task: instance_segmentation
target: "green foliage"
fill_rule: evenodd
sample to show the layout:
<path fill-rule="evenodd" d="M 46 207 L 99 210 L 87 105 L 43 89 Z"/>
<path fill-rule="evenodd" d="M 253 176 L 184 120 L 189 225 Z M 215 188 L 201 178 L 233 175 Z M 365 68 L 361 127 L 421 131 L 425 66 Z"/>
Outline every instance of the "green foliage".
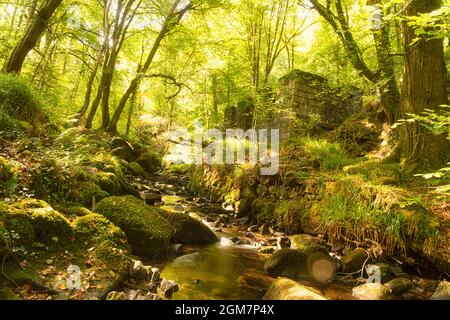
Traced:
<path fill-rule="evenodd" d="M 450 19 L 450 8 L 447 4 L 447 6 L 442 6 L 441 8 L 430 13 L 420 14 L 411 17 L 407 17 L 407 22 L 410 26 L 414 28 L 416 37 L 410 45 L 414 45 L 417 41 L 424 38 L 429 39 L 440 39 L 450 36 L 450 25 L 448 22 Z"/>
<path fill-rule="evenodd" d="M 355 161 L 349 157 L 343 149 L 338 143 L 331 143 L 323 139 L 319 139 L 305 138 L 301 142 L 306 153 L 312 160 L 318 162 L 321 170 L 330 171 L 340 170 L 345 166 L 350 164 Z"/>
<path fill-rule="evenodd" d="M 401 194 L 400 190 L 387 187 L 376 187 L 353 178 L 348 177 L 331 184 L 332 187 L 318 207 L 318 217 L 321 224 L 331 238 L 338 238 L 343 237 L 364 245 L 367 239 L 382 244 L 389 254 L 397 253 L 405 253 L 411 248 L 413 243 L 431 243 L 440 237 L 439 224 L 436 219 L 425 210 L 422 204 L 418 199 L 409 198 Z"/>

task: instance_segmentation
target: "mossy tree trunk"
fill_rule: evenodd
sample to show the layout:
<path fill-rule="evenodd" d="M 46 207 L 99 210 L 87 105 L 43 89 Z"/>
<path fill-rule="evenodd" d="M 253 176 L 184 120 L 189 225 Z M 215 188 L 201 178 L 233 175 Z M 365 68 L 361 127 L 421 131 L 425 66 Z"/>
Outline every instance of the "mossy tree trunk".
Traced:
<path fill-rule="evenodd" d="M 62 2 L 62 0 L 47 0 L 41 7 L 27 29 L 26 33 L 15 47 L 3 67 L 3 71 L 9 73 L 20 73 L 25 59 L 28 54 L 35 46 L 37 42 L 46 28 L 49 21 Z"/>
<path fill-rule="evenodd" d="M 439 106 L 448 103 L 447 82 L 447 73 L 444 56 L 443 39 L 422 39 L 412 44 L 417 36 L 413 28 L 404 22 L 403 28 L 404 38 L 405 66 L 400 109 L 400 117 L 404 119 L 412 118 L 408 114 L 420 114 L 426 109 L 437 110 Z M 408 122 L 399 128 L 399 149 L 401 161 L 406 172 L 429 170 L 442 168 L 449 159 L 450 151 L 450 144 L 445 135 L 435 135 L 417 122 Z M 416 16 L 422 13 L 429 13 L 441 7 L 441 1 L 437 0 L 424 1 L 418 0 L 406 1 L 405 15 L 410 16 Z"/>

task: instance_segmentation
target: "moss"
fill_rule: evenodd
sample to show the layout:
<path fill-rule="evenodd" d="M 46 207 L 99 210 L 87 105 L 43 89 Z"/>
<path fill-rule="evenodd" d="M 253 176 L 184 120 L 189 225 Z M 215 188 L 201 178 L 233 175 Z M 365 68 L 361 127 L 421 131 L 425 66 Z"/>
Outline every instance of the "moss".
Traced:
<path fill-rule="evenodd" d="M 86 182 L 82 182 L 75 185 L 73 189 L 69 193 L 69 200 L 78 203 L 82 204 L 86 206 L 92 206 L 92 204 L 101 200 L 108 197 L 109 195 L 107 192 L 102 190 L 99 185 L 98 185 L 93 181 L 88 181 Z"/>
<path fill-rule="evenodd" d="M 42 110 L 43 106 L 38 93 L 29 81 L 19 75 L 13 74 L 0 73 L 0 105 L 4 111 L 11 116 L 17 119 L 29 122 L 35 125 L 44 122 L 47 118 Z"/>
<path fill-rule="evenodd" d="M 398 164 L 387 164 L 377 161 L 367 161 L 358 164 L 345 167 L 344 170 L 346 173 L 354 175 L 359 175 L 371 182 L 382 185 L 397 185 L 401 183 L 402 179 L 400 167 Z"/>
<path fill-rule="evenodd" d="M 11 240 L 10 235 L 8 231 L 4 225 L 3 221 L 0 220 L 0 258 L 3 259 L 6 255 L 10 253 L 11 249 Z"/>
<path fill-rule="evenodd" d="M 100 172 L 96 174 L 96 176 L 98 184 L 102 190 L 106 191 L 109 195 L 120 195 L 121 191 L 121 187 L 120 182 L 116 175 L 116 174 L 108 172 Z"/>
<path fill-rule="evenodd" d="M 354 157 L 360 157 L 365 155 L 369 152 L 377 147 L 381 141 L 380 137 L 381 133 L 381 130 L 377 129 L 376 126 L 363 119 L 358 119 L 353 117 L 348 119 L 338 128 L 332 132 L 332 140 L 341 144 L 347 153 Z"/>
<path fill-rule="evenodd" d="M 69 215 L 76 216 L 80 217 L 85 216 L 92 213 L 93 212 L 88 209 L 80 206 L 73 206 L 66 209 L 65 208 L 65 212 Z"/>
<path fill-rule="evenodd" d="M 217 242 L 218 240 L 215 234 L 205 225 L 202 222 L 195 219 L 186 214 L 178 212 L 170 212 L 164 211 L 163 216 L 169 220 L 173 229 L 173 233 L 171 239 L 173 243 L 190 244 L 205 244 Z"/>
<path fill-rule="evenodd" d="M 251 207 L 252 217 L 256 218 L 257 222 L 262 224 L 266 223 L 270 224 L 274 222 L 274 217 L 273 213 L 275 206 L 274 201 L 271 199 L 257 198 L 252 202 Z"/>
<path fill-rule="evenodd" d="M 98 243 L 102 241 L 111 241 L 117 244 L 123 245 L 123 249 L 126 249 L 127 239 L 123 231 L 102 215 L 94 213 L 91 213 L 73 220 L 73 227 L 76 241 L 84 244 L 88 246 L 96 245 Z"/>
<path fill-rule="evenodd" d="M 18 180 L 18 170 L 12 165 L 4 158 L 0 156 L 0 196 L 4 195 L 3 196 L 7 197 L 11 195 L 14 191 L 16 187 Z"/>
<path fill-rule="evenodd" d="M 140 164 L 145 171 L 149 173 L 154 173 L 160 169 L 162 163 L 162 159 L 161 155 L 155 152 L 150 151 L 145 153 L 144 153 L 135 161 Z"/>
<path fill-rule="evenodd" d="M 33 209 L 31 214 L 32 222 L 35 232 L 37 240 L 45 244 L 66 243 L 71 242 L 73 235 L 73 231 L 70 223 L 63 215 L 56 211 L 50 208 L 43 208 L 41 209 Z"/>
<path fill-rule="evenodd" d="M 0 221 L 3 221 L 4 228 L 9 232 L 11 239 L 12 245 L 15 246 L 31 245 L 35 238 L 35 231 L 33 227 L 31 217 L 27 214 L 7 205 L 0 202 Z"/>
<path fill-rule="evenodd" d="M 1 287 L 0 290 L 0 300 L 21 300 L 21 299 L 11 288 L 7 287 Z"/>
<path fill-rule="evenodd" d="M 135 254 L 153 258 L 160 258 L 166 256 L 169 248 L 169 241 L 172 235 L 172 230 L 168 221 L 162 217 L 161 212 L 158 208 L 151 207 L 147 205 L 142 201 L 132 196 L 126 196 L 122 197 L 113 197 L 107 198 L 98 203 L 95 211 L 102 214 L 125 232 Z"/>
<path fill-rule="evenodd" d="M 47 203 L 45 201 L 33 198 L 27 198 L 13 204 L 14 207 L 18 209 L 24 210 L 26 211 L 30 209 L 41 209 L 50 207 L 51 206 Z"/>
<path fill-rule="evenodd" d="M 139 176 L 144 176 L 146 175 L 144 170 L 140 164 L 136 162 L 131 162 L 130 164 L 130 168 L 133 174 Z"/>

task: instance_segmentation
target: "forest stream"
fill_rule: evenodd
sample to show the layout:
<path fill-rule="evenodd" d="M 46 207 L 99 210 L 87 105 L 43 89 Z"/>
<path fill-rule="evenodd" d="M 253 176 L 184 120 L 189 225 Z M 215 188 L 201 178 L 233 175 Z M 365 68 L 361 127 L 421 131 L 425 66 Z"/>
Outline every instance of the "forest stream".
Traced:
<path fill-rule="evenodd" d="M 167 211 L 183 213 L 200 220 L 215 232 L 219 240 L 217 243 L 205 245 L 173 245 L 172 256 L 169 260 L 157 265 L 161 271 L 161 279 L 169 279 L 178 283 L 179 289 L 171 298 L 175 300 L 262 300 L 269 287 L 276 278 L 269 275 L 264 271 L 264 263 L 270 255 L 258 252 L 262 246 L 276 245 L 278 238 L 287 236 L 283 233 L 278 232 L 262 235 L 257 232 L 250 232 L 246 219 L 233 219 L 233 212 L 225 209 L 219 204 L 210 203 L 204 199 L 194 197 L 187 192 L 185 186 L 178 184 L 188 180 L 188 176 L 169 177 L 169 182 L 147 181 L 145 189 L 159 190 L 162 194 L 161 201 L 154 204 Z M 353 300 L 352 291 L 354 279 L 346 282 L 346 274 L 336 277 L 333 281 L 325 284 L 306 281 L 299 282 L 322 293 L 325 298 L 338 300 Z M 417 292 L 413 290 L 410 299 L 428 299 L 425 290 L 432 283 L 436 282 L 438 274 L 432 269 L 422 268 L 423 278 L 415 276 L 415 283 L 419 284 Z M 143 260 L 144 264 L 152 265 L 152 261 Z M 164 181 L 168 176 L 159 176 Z M 364 283 L 365 279 L 359 278 L 359 282 Z M 216 220 L 218 212 L 220 218 Z"/>

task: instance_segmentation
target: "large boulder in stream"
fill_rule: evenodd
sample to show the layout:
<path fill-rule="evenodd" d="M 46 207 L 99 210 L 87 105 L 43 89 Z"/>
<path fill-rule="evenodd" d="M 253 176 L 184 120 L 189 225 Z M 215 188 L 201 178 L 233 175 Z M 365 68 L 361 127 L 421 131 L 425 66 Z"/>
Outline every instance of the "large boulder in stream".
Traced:
<path fill-rule="evenodd" d="M 172 236 L 172 228 L 168 220 L 163 217 L 160 209 L 146 205 L 145 202 L 138 199 L 132 196 L 125 196 L 121 197 L 110 197 L 103 200 L 97 204 L 96 211 L 107 218 L 124 231 L 132 248 L 134 254 L 150 258 L 164 258 L 168 253 L 170 245 L 170 239 Z"/>
<path fill-rule="evenodd" d="M 281 278 L 272 283 L 263 298 L 265 300 L 328 300 L 319 292 L 315 289 L 301 284 L 292 280 L 284 278 Z"/>
<path fill-rule="evenodd" d="M 310 247 L 306 250 L 286 249 L 281 249 L 268 258 L 264 266 L 265 271 L 271 275 L 276 276 L 280 276 L 298 280 L 309 280 L 324 283 L 328 282 L 333 279 L 337 269 L 337 263 L 330 257 L 325 248 L 318 246 Z"/>
<path fill-rule="evenodd" d="M 353 288 L 352 292 L 353 296 L 360 300 L 393 300 L 394 298 L 393 294 L 392 294 L 390 288 L 385 285 L 378 283 L 367 283 Z"/>
<path fill-rule="evenodd" d="M 164 217 L 168 219 L 172 226 L 173 230 L 171 241 L 174 243 L 187 244 L 208 244 L 213 243 L 218 241 L 217 236 L 204 224 L 200 221 L 186 214 L 178 212 L 171 212 L 165 211 L 163 214 Z"/>

